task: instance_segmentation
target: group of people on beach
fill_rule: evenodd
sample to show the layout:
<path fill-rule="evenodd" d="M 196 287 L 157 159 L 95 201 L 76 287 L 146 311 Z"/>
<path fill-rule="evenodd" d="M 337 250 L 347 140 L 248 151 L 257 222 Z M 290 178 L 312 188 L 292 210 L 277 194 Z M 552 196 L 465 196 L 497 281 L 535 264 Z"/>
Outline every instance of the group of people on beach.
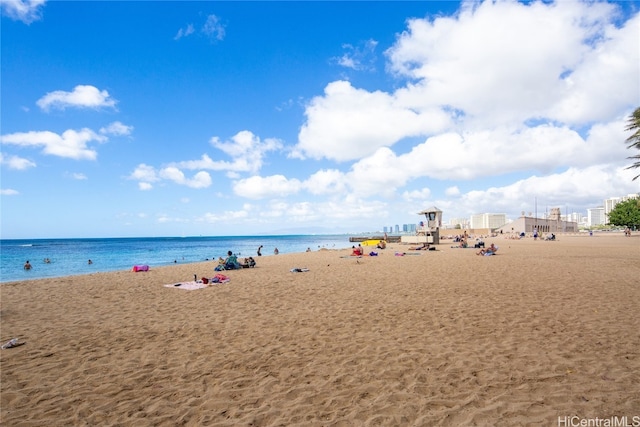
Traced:
<path fill-rule="evenodd" d="M 260 245 L 257 250 L 257 256 L 262 256 L 262 251 L 263 245 Z M 274 255 L 278 255 L 279 253 L 279 251 L 277 247 L 273 250 Z"/>
<path fill-rule="evenodd" d="M 33 266 L 32 265 L 28 259 L 23 266 L 24 270 L 31 270 Z M 51 264 L 51 262 L 50 258 L 44 258 L 43 262 L 46 264 Z M 88 261 L 88 265 L 92 265 L 93 263 L 93 262 L 90 258 Z"/>

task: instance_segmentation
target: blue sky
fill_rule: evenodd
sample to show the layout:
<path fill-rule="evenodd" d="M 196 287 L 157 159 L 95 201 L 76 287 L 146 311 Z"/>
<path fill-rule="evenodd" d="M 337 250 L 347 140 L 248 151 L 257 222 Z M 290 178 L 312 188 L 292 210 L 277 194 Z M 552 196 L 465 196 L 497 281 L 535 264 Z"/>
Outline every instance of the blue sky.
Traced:
<path fill-rule="evenodd" d="M 1 0 L 1 238 L 223 235 L 374 231 L 390 225 L 420 222 L 417 212 L 434 205 L 442 209 L 445 222 L 483 212 L 506 213 L 512 220 L 524 212 L 561 207 L 562 211 L 586 213 L 586 209 L 602 205 L 603 199 L 640 192 L 637 170 L 629 171 L 624 127 L 629 114 L 640 105 L 640 2 L 527 2 L 505 1 L 477 2 L 74 2 Z"/>

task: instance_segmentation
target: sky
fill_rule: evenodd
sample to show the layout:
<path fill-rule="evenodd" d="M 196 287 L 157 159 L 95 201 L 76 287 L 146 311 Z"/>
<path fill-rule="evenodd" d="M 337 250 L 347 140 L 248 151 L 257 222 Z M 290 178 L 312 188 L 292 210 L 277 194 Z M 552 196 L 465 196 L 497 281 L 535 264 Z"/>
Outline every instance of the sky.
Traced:
<path fill-rule="evenodd" d="M 554 207 L 587 215 L 587 209 L 602 206 L 604 199 L 640 192 L 627 144 L 627 118 L 640 104 L 640 1 L 425 1 L 225 2 L 1 0 L 0 201 L 2 238 L 209 236 L 365 232 L 422 221 L 419 211 L 435 206 L 443 211 L 443 223 L 481 213 L 505 213 L 510 220 L 531 212 L 540 216 Z"/>

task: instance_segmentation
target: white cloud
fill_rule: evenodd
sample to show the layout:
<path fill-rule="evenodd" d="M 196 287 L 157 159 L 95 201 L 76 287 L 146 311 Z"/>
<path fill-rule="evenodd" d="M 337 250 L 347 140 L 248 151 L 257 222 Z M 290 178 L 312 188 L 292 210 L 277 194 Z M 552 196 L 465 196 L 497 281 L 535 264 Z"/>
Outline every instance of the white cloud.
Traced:
<path fill-rule="evenodd" d="M 131 126 L 125 125 L 119 121 L 112 122 L 108 126 L 101 128 L 99 132 L 102 134 L 109 134 L 119 136 L 126 136 L 131 134 L 134 128 Z"/>
<path fill-rule="evenodd" d="M 108 91 L 104 90 L 101 91 L 95 87 L 90 85 L 77 85 L 72 92 L 68 92 L 60 90 L 48 93 L 35 103 L 44 111 L 48 111 L 52 108 L 63 110 L 68 107 L 85 108 L 91 108 L 95 109 L 103 107 L 115 108 L 117 101 L 110 97 Z"/>
<path fill-rule="evenodd" d="M 79 131 L 73 130 L 67 130 L 61 135 L 48 131 L 34 131 L 22 133 L 16 133 L 0 136 L 0 143 L 15 145 L 23 147 L 43 147 L 43 153 L 60 157 L 76 159 L 77 160 L 95 160 L 97 157 L 97 152 L 86 145 L 91 141 L 102 142 L 107 141 L 106 137 L 97 134 L 90 129 L 84 128 Z"/>
<path fill-rule="evenodd" d="M 174 37 L 174 40 L 178 40 L 182 38 L 182 37 L 186 37 L 194 33 L 195 31 L 193 24 L 189 24 L 184 28 L 180 28 L 177 33 Z"/>
<path fill-rule="evenodd" d="M 302 127 L 299 134 L 299 142 L 292 154 L 295 157 L 325 158 L 340 161 L 354 160 L 371 154 L 381 147 L 390 146 L 407 137 L 432 133 L 444 129 L 449 123 L 446 115 L 434 109 L 429 109 L 419 112 L 409 108 L 392 95 L 380 91 L 372 92 L 354 88 L 348 81 L 338 81 L 329 84 L 325 89 L 324 97 L 315 97 L 306 108 L 307 121 Z"/>
<path fill-rule="evenodd" d="M 183 161 L 175 163 L 176 167 L 188 169 L 201 169 L 219 171 L 227 171 L 231 173 L 244 172 L 257 173 L 263 165 L 263 160 L 268 152 L 279 150 L 283 147 L 280 140 L 272 138 L 262 140 L 249 131 L 240 131 L 230 139 L 232 140 L 223 141 L 218 137 L 212 137 L 210 141 L 211 145 L 231 157 L 232 161 L 212 160 L 210 156 L 206 154 L 202 155 L 200 160 Z"/>
<path fill-rule="evenodd" d="M 214 14 L 208 16 L 206 21 L 202 29 L 202 31 L 210 40 L 215 41 L 219 41 L 224 39 L 225 35 L 225 27 L 220 23 L 220 19 Z"/>
<path fill-rule="evenodd" d="M 358 71 L 375 71 L 375 50 L 378 44 L 378 42 L 370 38 L 369 40 L 362 42 L 357 46 L 349 44 L 343 44 L 342 48 L 345 52 L 342 56 L 335 58 L 333 60 L 341 66 Z"/>
<path fill-rule="evenodd" d="M 7 196 L 19 195 L 19 192 L 13 189 L 0 189 L 0 195 Z"/>
<path fill-rule="evenodd" d="M 238 220 L 246 219 L 249 215 L 249 212 L 245 209 L 234 211 L 227 210 L 220 213 L 213 213 L 207 212 L 197 220 L 208 223 L 216 223 L 235 222 Z"/>
<path fill-rule="evenodd" d="M 511 215 L 533 210 L 534 199 L 539 200 L 540 213 L 548 206 L 581 211 L 610 196 L 639 192 L 631 171 L 624 171 L 629 153 L 625 146 L 625 118 L 637 105 L 640 88 L 639 15 L 617 27 L 616 5 L 599 2 L 520 3 L 513 1 L 487 1 L 450 18 L 412 21 L 410 28 L 389 51 L 389 68 L 410 82 L 393 92 L 363 90 L 343 80 L 326 85 L 325 92 L 307 104 L 298 142 L 291 156 L 353 163 L 343 169 L 323 169 L 300 181 L 280 177 L 279 185 L 300 184 L 290 195 L 302 191 L 328 197 L 327 202 L 297 205 L 298 218 L 327 221 L 345 214 L 345 218 L 373 218 L 379 225 L 389 210 L 416 211 L 415 206 L 439 205 L 447 216 L 467 216 L 480 212 L 505 212 Z M 293 203 L 278 199 L 279 203 L 263 213 L 284 222 L 294 222 Z M 268 191 L 268 184 L 257 178 L 252 181 L 253 192 L 268 197 L 280 197 Z M 464 188 L 477 188 L 470 191 L 440 180 L 466 180 Z M 345 55 L 343 65 L 355 68 L 358 61 Z M 376 203 L 375 216 L 365 209 Z M 444 189 L 434 198 L 436 185 Z M 495 186 L 485 188 L 491 177 Z"/>
<path fill-rule="evenodd" d="M 5 165 L 7 168 L 15 170 L 25 170 L 32 167 L 36 167 L 35 163 L 27 159 L 12 155 L 5 156 L 3 153 L 0 153 L 0 164 Z"/>
<path fill-rule="evenodd" d="M 30 24 L 41 19 L 42 9 L 46 0 L 0 0 L 0 6 L 2 9 L 2 14 L 7 16 L 12 19 L 21 21 L 26 24 Z"/>
<path fill-rule="evenodd" d="M 458 187 L 457 186 L 453 186 L 451 187 L 450 187 L 445 190 L 445 194 L 452 197 L 460 195 L 460 191 Z"/>
<path fill-rule="evenodd" d="M 449 161 L 445 158 L 462 154 L 471 162 L 494 155 L 508 159 L 514 170 L 520 166 L 537 168 L 546 167 L 545 161 L 580 152 L 579 160 L 587 163 L 591 147 L 601 154 L 613 142 L 595 147 L 577 137 L 595 122 L 616 123 L 635 106 L 640 88 L 640 53 L 637 30 L 640 25 L 640 15 L 636 15 L 621 27 L 616 27 L 617 10 L 615 5 L 599 2 L 522 3 L 513 1 L 467 3 L 457 16 L 408 20 L 408 28 L 388 51 L 389 70 L 411 81 L 392 93 L 359 89 L 344 80 L 327 84 L 324 95 L 313 98 L 306 108 L 306 121 L 299 132 L 299 142 L 291 154 L 295 157 L 324 158 L 339 161 L 358 160 L 370 156 L 382 147 L 391 147 L 403 139 L 421 137 L 428 139 L 428 154 L 441 158 L 430 163 Z M 463 179 L 492 172 L 470 170 L 463 165 L 452 177 Z M 536 157 L 524 153 L 535 145 Z M 515 160 L 506 155 L 506 151 L 518 154 Z"/>
<path fill-rule="evenodd" d="M 130 174 L 128 178 L 134 180 L 139 181 L 139 189 L 145 191 L 153 188 L 152 184 L 164 180 L 170 181 L 174 183 L 196 189 L 207 188 L 212 184 L 211 176 L 206 171 L 199 171 L 191 178 L 187 178 L 181 170 L 174 166 L 170 166 L 156 170 L 154 167 L 144 164 L 139 164 L 134 171 Z"/>
<path fill-rule="evenodd" d="M 420 190 L 405 191 L 402 196 L 406 201 L 413 202 L 422 202 L 429 199 L 431 195 L 431 190 L 428 188 L 424 188 Z"/>
<path fill-rule="evenodd" d="M 590 104 L 604 89 L 609 93 L 620 93 L 617 89 L 627 88 L 622 96 L 628 102 L 633 99 L 629 92 L 637 94 L 638 82 L 632 71 L 637 68 L 637 23 L 628 25 L 636 30 L 614 28 L 610 23 L 614 19 L 615 6 L 601 2 L 560 2 L 551 4 L 535 3 L 528 5 L 513 1 L 487 2 L 468 8 L 455 17 L 440 17 L 433 20 L 417 19 L 409 21 L 409 28 L 388 52 L 392 71 L 416 80 L 416 86 L 407 88 L 407 95 L 428 105 L 447 105 L 455 108 L 486 126 L 494 126 L 507 121 L 520 121 L 540 117 L 568 120 L 553 113 L 562 103 L 570 102 L 569 110 L 590 110 Z M 607 100 L 608 107 L 598 113 L 599 119 L 610 119 L 621 113 L 619 100 L 613 107 Z M 603 52 L 615 45 L 612 55 L 619 64 L 613 71 L 602 62 Z M 588 95 L 577 104 L 568 100 L 580 93 Z M 636 41 L 632 40 L 629 33 L 635 33 Z M 585 79 L 581 77 L 586 73 L 591 77 Z M 594 117 L 584 117 L 581 123 Z"/>
<path fill-rule="evenodd" d="M 152 166 L 147 165 L 143 163 L 144 164 L 139 164 L 129 177 L 131 179 L 143 182 L 149 183 L 156 182 L 160 180 L 155 170 Z"/>
<path fill-rule="evenodd" d="M 278 197 L 282 197 L 297 193 L 302 187 L 302 183 L 296 179 L 288 179 L 282 175 L 275 175 L 266 177 L 254 176 L 236 181 L 233 186 L 234 194 L 251 199 L 257 199 Z"/>
<path fill-rule="evenodd" d="M 503 212 L 515 217 L 520 215 L 521 211 L 532 212 L 537 202 L 538 208 L 538 214 L 542 214 L 546 208 L 559 207 L 570 212 L 577 211 L 582 211 L 596 200 L 601 201 L 614 195 L 624 195 L 638 192 L 638 186 L 631 181 L 632 174 L 620 167 L 616 168 L 608 165 L 595 165 L 582 169 L 570 168 L 560 173 L 556 173 L 544 176 L 534 176 L 500 187 L 492 187 L 485 190 L 473 190 L 446 201 L 436 201 L 439 207 L 447 207 L 447 215 L 452 216 L 468 216 L 473 213 L 486 212 Z"/>
<path fill-rule="evenodd" d="M 167 167 L 162 169 L 158 173 L 158 177 L 172 181 L 178 184 L 193 188 L 206 188 L 210 186 L 212 182 L 210 175 L 204 171 L 197 172 L 191 179 L 186 178 L 183 172 L 174 167 Z"/>
<path fill-rule="evenodd" d="M 305 182 L 304 186 L 310 194 L 317 195 L 329 195 L 342 194 L 347 190 L 347 186 L 345 174 L 338 170 L 332 169 L 334 170 L 321 170 L 311 175 Z"/>
<path fill-rule="evenodd" d="M 63 175 L 65 178 L 69 178 L 75 180 L 81 181 L 88 180 L 88 178 L 86 174 L 78 172 L 64 172 Z"/>

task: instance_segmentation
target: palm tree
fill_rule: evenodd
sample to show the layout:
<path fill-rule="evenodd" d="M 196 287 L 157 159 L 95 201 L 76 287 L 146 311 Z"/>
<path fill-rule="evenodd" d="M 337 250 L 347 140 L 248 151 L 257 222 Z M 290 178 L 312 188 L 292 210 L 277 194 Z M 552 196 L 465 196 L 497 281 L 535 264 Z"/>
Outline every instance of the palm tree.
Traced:
<path fill-rule="evenodd" d="M 633 147 L 640 150 L 640 107 L 638 107 L 631 115 L 628 119 L 628 124 L 625 130 L 628 131 L 633 131 L 633 134 L 626 139 L 626 142 L 629 143 L 627 148 L 631 148 Z M 628 157 L 628 159 L 636 160 L 637 161 L 626 169 L 631 169 L 640 168 L 640 154 L 636 154 L 638 155 Z M 636 175 L 633 179 L 635 181 L 640 175 Z"/>

